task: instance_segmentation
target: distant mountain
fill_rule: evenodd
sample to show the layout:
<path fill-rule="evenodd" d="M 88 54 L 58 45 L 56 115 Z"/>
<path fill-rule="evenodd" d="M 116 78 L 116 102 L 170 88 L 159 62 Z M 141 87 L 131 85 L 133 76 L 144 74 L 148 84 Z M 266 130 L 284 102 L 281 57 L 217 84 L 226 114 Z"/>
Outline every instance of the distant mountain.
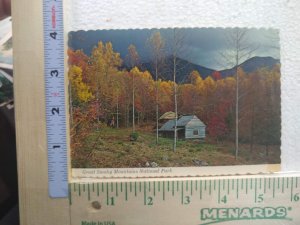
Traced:
<path fill-rule="evenodd" d="M 212 74 L 216 70 L 212 69 L 199 65 L 189 62 L 183 59 L 177 58 L 177 68 L 176 83 L 184 83 L 188 81 L 188 76 L 193 70 L 197 70 L 200 74 L 203 79 Z M 271 57 L 260 57 L 256 56 L 245 61 L 240 66 L 246 73 L 250 73 L 255 71 L 258 69 L 265 67 L 270 69 L 280 62 L 280 61 Z M 165 80 L 173 80 L 173 67 L 172 58 L 168 57 L 165 61 L 164 65 L 160 71 L 160 79 Z M 233 76 L 235 72 L 235 67 L 230 69 L 220 70 L 222 78 L 228 77 L 229 76 Z M 142 64 L 142 69 L 150 71 L 154 77 L 154 72 L 153 65 L 150 61 Z"/>
<path fill-rule="evenodd" d="M 196 70 L 200 73 L 203 78 L 205 78 L 213 73 L 214 71 L 213 69 L 207 68 L 203 66 L 195 64 L 183 59 L 179 58 L 177 58 L 177 68 L 176 82 L 179 83 L 183 83 L 187 82 L 188 76 L 192 71 Z M 173 80 L 173 62 L 171 57 L 168 57 L 165 61 L 163 66 L 162 67 L 159 71 L 160 76 L 159 78 L 163 80 Z M 154 75 L 155 74 L 152 62 L 142 63 L 142 68 L 151 72 L 151 73 L 154 77 Z"/>
<path fill-rule="evenodd" d="M 280 63 L 280 61 L 271 57 L 261 57 L 255 56 L 257 57 L 253 57 L 240 64 L 240 66 L 246 73 L 250 73 L 255 71 L 261 68 L 266 68 L 270 69 L 274 67 L 276 64 Z M 234 75 L 236 67 L 232 67 L 234 68 L 219 71 L 224 79 L 224 77 L 225 77 Z"/>

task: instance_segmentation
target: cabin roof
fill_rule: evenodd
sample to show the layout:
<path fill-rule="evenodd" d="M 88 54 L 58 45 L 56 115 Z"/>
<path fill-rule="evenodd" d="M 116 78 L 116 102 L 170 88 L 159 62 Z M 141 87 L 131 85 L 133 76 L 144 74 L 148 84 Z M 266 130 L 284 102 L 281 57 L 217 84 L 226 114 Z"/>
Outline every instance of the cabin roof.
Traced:
<path fill-rule="evenodd" d="M 205 125 L 197 116 L 193 115 L 186 115 L 181 117 L 180 117 L 177 122 L 177 130 L 184 129 L 184 127 L 188 124 L 193 127 L 198 127 L 205 126 Z M 162 131 L 174 131 L 175 121 L 175 119 L 174 119 L 166 122 L 159 130 Z"/>
<path fill-rule="evenodd" d="M 161 120 L 172 120 L 176 118 L 176 116 L 174 112 L 170 111 L 165 113 L 158 119 Z"/>

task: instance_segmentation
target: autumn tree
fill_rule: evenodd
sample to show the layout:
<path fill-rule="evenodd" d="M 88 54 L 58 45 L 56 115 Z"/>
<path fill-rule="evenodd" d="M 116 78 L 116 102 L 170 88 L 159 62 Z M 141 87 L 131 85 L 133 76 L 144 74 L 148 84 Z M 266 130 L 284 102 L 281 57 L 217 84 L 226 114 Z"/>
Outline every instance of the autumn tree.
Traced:
<path fill-rule="evenodd" d="M 221 73 L 218 71 L 214 71 L 212 74 L 212 76 L 214 79 L 215 80 L 220 80 L 222 77 Z"/>
<path fill-rule="evenodd" d="M 239 77 L 239 72 L 240 64 L 251 57 L 252 53 L 259 47 L 253 45 L 248 42 L 247 29 L 233 28 L 228 32 L 227 37 L 227 48 L 226 52 L 221 53 L 221 57 L 222 56 L 225 63 L 232 68 L 232 66 L 235 70 L 236 85 L 235 90 L 236 88 L 235 99 L 235 158 L 238 159 L 239 149 L 239 123 L 240 119 L 239 114 L 239 105 L 240 99 L 239 84 L 240 86 Z"/>
<path fill-rule="evenodd" d="M 176 76 L 177 76 L 179 63 L 178 58 L 179 54 L 182 53 L 183 49 L 183 42 L 184 38 L 182 33 L 178 29 L 174 28 L 172 31 L 172 36 L 170 42 L 170 48 L 172 61 L 172 65 L 173 69 L 172 69 L 174 89 L 174 105 L 175 117 L 174 136 L 173 149 L 174 153 L 176 151 L 177 139 L 177 126 L 178 114 L 177 89 Z"/>
<path fill-rule="evenodd" d="M 69 69 L 69 73 L 68 73 L 71 89 L 71 96 L 73 100 L 72 103 L 72 105 L 79 105 L 83 103 L 85 103 L 92 99 L 93 96 L 89 89 L 89 87 L 83 82 L 82 75 L 82 70 L 80 67 L 76 66 L 71 66 Z"/>
<path fill-rule="evenodd" d="M 83 106 L 84 105 L 89 101 L 93 99 L 93 96 L 90 90 L 90 89 L 85 82 L 83 82 L 82 74 L 82 70 L 80 67 L 73 65 L 69 67 L 68 77 L 69 79 L 69 95 L 70 115 L 70 124 L 72 128 L 74 124 L 74 108 L 78 108 Z"/>
<path fill-rule="evenodd" d="M 155 120 L 155 118 L 153 118 L 154 110 L 156 102 L 155 91 L 155 87 L 156 85 L 149 71 L 141 71 L 136 67 L 134 67 L 131 71 L 132 75 L 136 76 L 135 77 L 136 85 L 135 90 L 136 96 L 135 101 L 135 105 L 138 116 L 137 118 L 139 123 L 139 121 L 145 122 L 143 121 L 148 121 L 149 117 L 151 122 Z"/>
<path fill-rule="evenodd" d="M 158 84 L 160 92 L 160 98 L 158 99 L 159 107 L 160 108 L 162 112 L 167 112 L 173 110 L 174 108 L 173 99 L 172 101 L 173 95 L 173 86 L 174 86 L 172 81 L 163 81 L 159 79 L 158 82 Z"/>
<path fill-rule="evenodd" d="M 121 65 L 122 61 L 120 57 L 120 54 L 114 51 L 111 42 L 106 43 L 104 44 L 100 41 L 97 46 L 93 48 L 92 53 L 89 59 L 89 83 L 93 92 L 93 93 L 96 98 L 97 111 L 98 117 L 99 122 L 100 110 L 103 115 L 106 123 L 109 119 L 112 112 L 112 107 L 111 102 L 113 97 L 111 90 L 114 85 L 112 78 L 111 80 L 113 74 L 115 74 L 120 70 L 118 69 Z"/>
<path fill-rule="evenodd" d="M 148 42 L 150 46 L 152 54 L 154 71 L 155 71 L 155 84 L 156 106 L 156 144 L 158 144 L 158 132 L 159 126 L 158 122 L 159 118 L 159 105 L 158 101 L 159 97 L 159 91 L 158 86 L 159 88 L 158 78 L 159 72 L 159 68 L 162 64 L 162 62 L 164 58 L 164 54 L 165 42 L 161 36 L 160 32 L 154 32 L 148 40 Z"/>
<path fill-rule="evenodd" d="M 72 49 L 68 49 L 67 53 L 68 55 L 68 64 L 71 65 L 77 66 L 81 68 L 82 70 L 82 78 L 84 82 L 87 82 L 87 69 L 89 58 L 82 50 L 77 50 L 73 51 Z"/>
<path fill-rule="evenodd" d="M 126 58 L 129 66 L 130 66 L 131 69 L 138 65 L 139 63 L 139 55 L 137 51 L 135 46 L 132 43 L 128 48 L 128 53 Z M 135 132 L 135 77 L 133 72 L 132 77 L 132 131 Z"/>
<path fill-rule="evenodd" d="M 269 146 L 273 144 L 280 144 L 280 113 L 281 115 L 280 106 L 280 75 L 275 69 L 269 70 L 265 69 L 261 69 L 257 72 L 259 72 L 261 76 L 261 90 L 259 112 L 258 116 L 259 122 L 256 127 L 256 130 L 258 141 L 265 146 L 265 152 L 268 157 L 269 151 Z"/>

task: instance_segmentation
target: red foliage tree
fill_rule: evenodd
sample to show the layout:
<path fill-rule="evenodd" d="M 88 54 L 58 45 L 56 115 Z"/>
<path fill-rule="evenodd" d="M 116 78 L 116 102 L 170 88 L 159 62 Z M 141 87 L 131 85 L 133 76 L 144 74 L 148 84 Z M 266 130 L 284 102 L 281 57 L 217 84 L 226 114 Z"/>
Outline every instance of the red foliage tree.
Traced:
<path fill-rule="evenodd" d="M 222 79 L 221 73 L 218 71 L 214 71 L 212 75 L 212 77 L 215 79 L 213 80 L 218 80 Z"/>

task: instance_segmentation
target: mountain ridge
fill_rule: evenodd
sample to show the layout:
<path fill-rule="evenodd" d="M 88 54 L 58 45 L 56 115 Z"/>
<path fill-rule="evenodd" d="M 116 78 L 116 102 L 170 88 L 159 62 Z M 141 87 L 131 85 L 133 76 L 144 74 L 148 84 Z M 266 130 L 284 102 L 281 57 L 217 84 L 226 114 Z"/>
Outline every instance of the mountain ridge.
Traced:
<path fill-rule="evenodd" d="M 176 83 L 183 83 L 187 82 L 188 75 L 194 70 L 198 71 L 202 78 L 204 79 L 209 76 L 214 72 L 220 72 L 222 78 L 225 78 L 229 76 L 234 76 L 236 67 L 235 66 L 229 69 L 216 70 L 199 65 L 177 57 L 177 64 L 178 64 L 177 68 Z M 259 56 L 255 56 L 248 59 L 239 65 L 246 73 L 250 73 L 255 71 L 261 68 L 265 68 L 265 67 L 269 69 L 273 68 L 276 64 L 280 64 L 280 60 L 274 58 L 269 56 L 263 57 Z M 167 57 L 166 61 L 164 65 L 163 69 L 160 70 L 160 74 L 159 78 L 163 80 L 173 80 L 173 69 L 172 71 L 173 66 L 171 57 Z M 141 64 L 142 70 L 148 70 L 154 77 L 154 70 L 151 62 L 146 62 Z"/>

